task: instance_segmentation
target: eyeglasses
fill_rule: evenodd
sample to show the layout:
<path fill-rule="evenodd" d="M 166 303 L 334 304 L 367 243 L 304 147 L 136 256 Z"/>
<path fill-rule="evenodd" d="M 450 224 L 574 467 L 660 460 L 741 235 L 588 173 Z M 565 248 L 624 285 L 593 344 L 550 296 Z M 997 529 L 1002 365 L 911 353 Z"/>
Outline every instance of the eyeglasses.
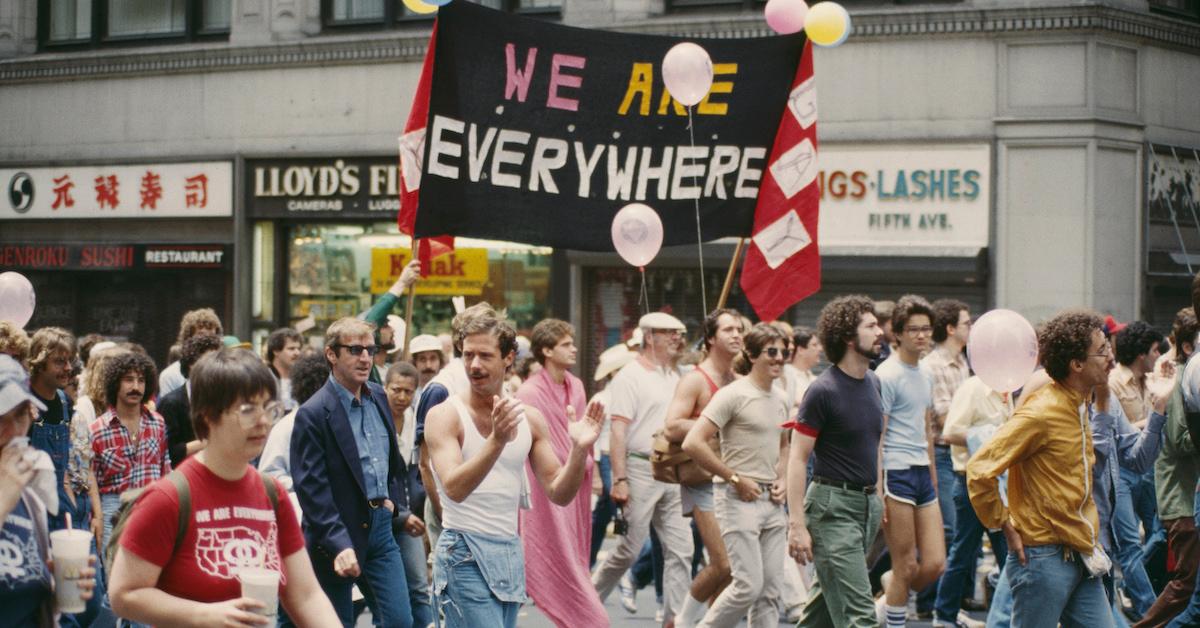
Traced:
<path fill-rule="evenodd" d="M 374 357 L 380 349 L 380 346 L 376 345 L 366 345 L 354 344 L 352 345 L 338 344 L 331 345 L 335 350 L 344 349 L 348 350 L 351 355 L 356 356 L 361 355 L 365 350 L 369 356 Z"/>
<path fill-rule="evenodd" d="M 785 360 L 789 359 L 792 352 L 790 349 L 782 349 L 775 347 L 767 347 L 764 351 L 770 359 L 774 359 L 781 356 Z"/>
<path fill-rule="evenodd" d="M 284 415 L 286 411 L 282 403 L 278 401 L 272 401 L 263 406 L 247 403 L 240 404 L 237 409 L 239 423 L 244 430 L 251 430 L 258 424 L 260 417 L 265 416 L 268 421 L 268 425 L 274 426 Z"/>
<path fill-rule="evenodd" d="M 921 327 L 907 327 L 903 330 L 907 333 L 914 335 L 923 335 L 932 334 L 933 328 L 930 326 L 923 326 Z"/>
<path fill-rule="evenodd" d="M 1111 346 L 1106 342 L 1103 347 L 1103 350 L 1099 353 L 1092 354 L 1088 354 L 1088 357 L 1099 357 L 1108 358 L 1112 357 L 1113 352 Z"/>

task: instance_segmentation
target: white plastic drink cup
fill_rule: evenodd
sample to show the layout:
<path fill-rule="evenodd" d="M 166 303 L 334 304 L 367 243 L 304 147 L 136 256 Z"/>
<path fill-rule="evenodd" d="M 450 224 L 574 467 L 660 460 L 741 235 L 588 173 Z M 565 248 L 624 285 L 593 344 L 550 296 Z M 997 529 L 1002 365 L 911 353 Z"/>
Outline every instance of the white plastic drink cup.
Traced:
<path fill-rule="evenodd" d="M 238 573 L 238 578 L 241 584 L 241 593 L 243 597 L 248 597 L 261 601 L 264 607 L 255 612 L 272 618 L 277 615 L 280 575 L 278 571 L 262 568 L 242 568 Z"/>
<path fill-rule="evenodd" d="M 60 613 L 79 613 L 86 611 L 86 604 L 82 598 L 79 583 L 82 578 L 81 573 L 87 567 L 92 536 L 89 532 L 75 529 L 56 530 L 50 534 L 52 556 L 54 563 L 54 574 L 57 606 Z"/>

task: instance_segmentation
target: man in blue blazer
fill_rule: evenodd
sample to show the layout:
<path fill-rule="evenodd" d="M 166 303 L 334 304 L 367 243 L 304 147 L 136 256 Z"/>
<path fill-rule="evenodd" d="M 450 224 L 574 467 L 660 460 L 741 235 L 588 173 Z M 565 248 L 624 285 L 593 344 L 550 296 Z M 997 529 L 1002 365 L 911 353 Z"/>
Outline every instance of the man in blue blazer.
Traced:
<path fill-rule="evenodd" d="M 393 519 L 404 522 L 409 518 L 407 494 L 402 476 L 403 462 L 395 445 L 396 435 L 385 391 L 368 380 L 377 348 L 372 324 L 353 318 L 343 318 L 333 323 L 326 332 L 325 355 L 331 366 L 330 378 L 324 386 L 298 409 L 291 443 L 291 464 L 295 490 L 303 512 L 303 531 L 317 577 L 346 628 L 355 625 L 351 588 L 357 582 L 371 609 L 376 626 L 411 628 L 412 618 L 403 560 L 392 531 Z"/>

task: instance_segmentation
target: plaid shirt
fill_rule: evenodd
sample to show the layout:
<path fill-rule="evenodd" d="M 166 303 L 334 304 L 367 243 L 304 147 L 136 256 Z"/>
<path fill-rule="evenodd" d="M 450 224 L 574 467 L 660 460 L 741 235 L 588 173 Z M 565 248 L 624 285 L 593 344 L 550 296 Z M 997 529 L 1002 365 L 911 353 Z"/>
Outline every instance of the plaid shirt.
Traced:
<path fill-rule="evenodd" d="M 932 403 L 935 417 L 929 428 L 936 445 L 942 445 L 946 442 L 942 435 L 944 422 L 949 411 L 954 394 L 970 376 L 969 367 L 965 356 L 961 351 L 956 355 L 949 355 L 943 345 L 938 345 L 920 361 L 921 368 L 928 374 L 933 383 Z"/>
<path fill-rule="evenodd" d="M 161 416 L 143 407 L 139 434 L 136 441 L 136 449 L 128 431 L 117 416 L 115 408 L 111 408 L 92 422 L 89 428 L 91 433 L 92 465 L 100 493 L 105 494 L 119 494 L 130 489 L 142 488 L 170 472 L 165 421 Z"/>

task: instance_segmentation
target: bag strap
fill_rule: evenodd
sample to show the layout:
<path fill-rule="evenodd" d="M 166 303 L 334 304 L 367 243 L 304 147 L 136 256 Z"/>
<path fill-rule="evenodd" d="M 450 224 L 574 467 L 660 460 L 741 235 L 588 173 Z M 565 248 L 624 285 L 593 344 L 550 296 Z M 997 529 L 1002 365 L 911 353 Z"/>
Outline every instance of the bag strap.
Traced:
<path fill-rule="evenodd" d="M 191 508 L 190 487 L 186 477 L 179 470 L 172 470 L 167 476 L 176 489 L 179 503 L 177 526 L 172 555 L 177 553 L 182 545 L 190 518 Z"/>
<path fill-rule="evenodd" d="M 264 484 L 273 511 L 278 515 L 278 508 L 279 498 L 276 485 L 274 479 L 263 471 L 259 470 L 258 472 Z"/>

